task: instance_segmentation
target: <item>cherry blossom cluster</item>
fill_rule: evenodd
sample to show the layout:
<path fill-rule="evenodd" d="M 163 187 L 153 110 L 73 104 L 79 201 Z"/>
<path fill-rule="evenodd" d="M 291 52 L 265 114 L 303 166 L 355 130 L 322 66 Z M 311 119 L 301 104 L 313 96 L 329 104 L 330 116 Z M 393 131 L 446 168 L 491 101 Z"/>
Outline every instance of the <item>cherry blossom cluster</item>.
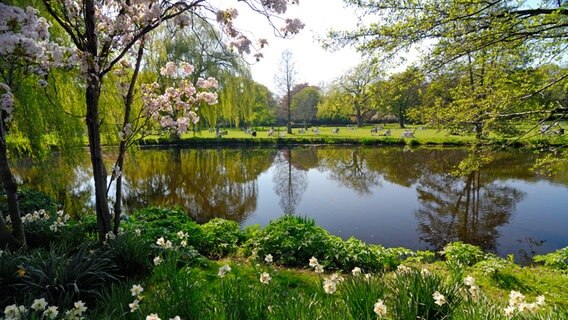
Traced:
<path fill-rule="evenodd" d="M 23 75 L 33 74 L 44 76 L 50 67 L 61 67 L 73 64 L 76 57 L 70 49 L 61 46 L 49 40 L 49 23 L 43 18 L 38 16 L 38 11 L 30 6 L 25 9 L 0 3 L 0 61 L 4 64 L 9 65 L 12 71 L 19 70 Z M 14 98 L 10 84 L 0 83 L 0 109 L 3 113 L 4 122 L 11 122 L 14 104 Z M 43 87 L 48 83 L 43 79 L 39 79 L 39 85 Z M 14 81 L 13 77 L 10 81 Z"/>
<path fill-rule="evenodd" d="M 263 0 L 262 3 L 265 7 L 279 14 L 285 13 L 287 9 L 287 3 L 289 2 L 292 4 L 298 4 L 300 0 L 294 0 L 290 1 L 284 0 Z"/>
<path fill-rule="evenodd" d="M 217 93 L 211 91 L 217 89 L 218 85 L 217 80 L 211 77 L 206 79 L 200 78 L 195 85 L 185 78 L 193 72 L 193 66 L 187 63 L 181 63 L 178 65 L 172 62 L 168 62 L 161 70 L 161 74 L 173 80 L 178 82 L 176 87 L 168 87 L 161 93 L 159 84 L 155 82 L 151 84 L 146 84 L 142 86 L 143 99 L 146 113 L 149 117 L 159 122 L 161 127 L 172 132 L 183 133 L 188 130 L 190 123 L 196 124 L 199 120 L 197 113 L 200 105 L 212 105 L 217 104 Z"/>
<path fill-rule="evenodd" d="M 251 54 L 252 41 L 245 35 L 236 29 L 234 22 L 238 15 L 238 11 L 234 8 L 230 8 L 223 10 L 217 10 L 216 17 L 217 22 L 221 24 L 226 34 L 232 39 L 229 44 L 230 48 L 237 50 L 239 54 Z M 282 14 L 286 12 L 288 4 L 298 4 L 299 0 L 263 0 L 261 3 L 263 9 L 257 11 L 265 12 L 269 11 L 278 14 Z M 286 36 L 296 34 L 306 26 L 298 19 L 285 19 L 285 25 L 279 30 Z M 259 39 L 258 44 L 261 49 L 268 44 L 267 43 L 266 39 Z M 253 55 L 257 61 L 264 56 L 258 52 Z"/>
<path fill-rule="evenodd" d="M 0 56 L 5 59 L 18 56 L 22 59 L 34 62 L 38 60 L 38 57 L 43 57 L 45 45 L 49 38 L 48 23 L 45 19 L 37 16 L 37 11 L 31 7 L 24 9 L 17 7 L 10 6 L 0 3 Z"/>
<path fill-rule="evenodd" d="M 50 26 L 46 19 L 38 16 L 38 11 L 30 6 L 24 9 L 18 7 L 10 6 L 0 3 L 0 58 L 6 62 L 12 64 L 25 65 L 34 67 L 31 71 L 38 74 L 43 74 L 47 68 L 64 66 L 75 62 L 67 60 L 74 57 L 69 49 L 61 46 L 49 40 L 50 35 L 48 30 Z"/>

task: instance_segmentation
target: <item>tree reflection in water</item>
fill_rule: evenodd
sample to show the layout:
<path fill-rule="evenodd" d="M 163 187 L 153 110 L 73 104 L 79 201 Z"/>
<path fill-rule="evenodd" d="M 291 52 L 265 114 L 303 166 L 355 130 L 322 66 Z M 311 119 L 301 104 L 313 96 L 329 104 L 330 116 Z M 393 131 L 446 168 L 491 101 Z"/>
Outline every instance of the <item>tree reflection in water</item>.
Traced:
<path fill-rule="evenodd" d="M 354 190 L 360 195 L 370 195 L 375 187 L 380 186 L 381 178 L 380 172 L 372 169 L 369 164 L 374 157 L 365 152 L 360 148 L 350 148 L 348 149 L 336 149 L 322 150 L 320 154 L 322 158 L 322 168 L 330 171 L 330 179 L 338 182 L 342 185 L 350 189 Z"/>
<path fill-rule="evenodd" d="M 257 180 L 259 174 L 268 169 L 272 163 L 275 155 L 275 151 L 266 149 L 259 150 L 241 149 L 212 149 L 194 150 L 179 149 L 137 153 L 135 161 L 130 161 L 125 169 L 127 178 L 124 204 L 128 207 L 142 207 L 150 204 L 161 206 L 182 206 L 197 222 L 205 222 L 216 217 L 221 217 L 241 222 L 247 216 L 256 210 L 258 189 Z"/>
<path fill-rule="evenodd" d="M 306 190 L 308 185 L 307 176 L 307 169 L 302 168 L 299 164 L 301 163 L 307 153 L 300 150 L 293 150 L 289 148 L 287 149 L 282 149 L 276 158 L 273 165 L 275 168 L 273 179 L 274 185 L 274 192 L 280 197 L 279 204 L 284 214 L 295 214 L 297 206 L 301 200 L 303 195 Z M 299 159 L 296 161 L 296 155 Z"/>
<path fill-rule="evenodd" d="M 249 224 L 264 223 L 279 216 L 282 212 L 290 214 L 300 210 L 331 230 L 351 230 L 352 234 L 366 241 L 394 245 L 400 241 L 407 241 L 406 246 L 418 249 L 428 246 L 439 250 L 449 241 L 460 240 L 478 245 L 487 250 L 498 251 L 505 246 L 509 252 L 526 246 L 528 256 L 546 240 L 551 240 L 542 248 L 553 249 L 566 243 L 565 233 L 557 228 L 565 221 L 566 187 L 568 179 L 568 169 L 551 177 L 542 177 L 529 170 L 539 155 L 517 152 L 499 152 L 494 154 L 493 161 L 478 171 L 463 177 L 455 177 L 449 174 L 467 155 L 466 149 L 432 148 L 409 149 L 377 147 L 314 147 L 280 149 L 253 149 L 249 148 L 141 150 L 130 156 L 124 169 L 125 179 L 124 205 L 127 211 L 148 205 L 181 207 L 199 222 L 221 217 Z M 86 153 L 79 165 L 65 164 L 56 155 L 43 165 L 24 159 L 15 160 L 14 171 L 19 183 L 46 192 L 65 204 L 65 211 L 76 216 L 92 211 L 92 179 L 88 157 Z M 540 219 L 539 205 L 548 210 L 547 222 L 531 229 L 531 221 Z M 546 188 L 555 198 L 543 196 L 541 186 Z M 514 212 L 523 212 L 522 219 L 512 219 Z M 108 165 L 114 161 L 110 151 L 106 160 Z M 527 196 L 538 185 L 538 194 Z M 258 179 L 266 171 L 268 179 Z"/>
<path fill-rule="evenodd" d="M 508 223 L 515 209 L 516 204 L 523 199 L 524 194 L 517 189 L 490 180 L 490 178 L 479 171 L 474 171 L 465 177 L 457 178 L 448 174 L 439 174 L 423 175 L 418 184 L 417 189 L 420 206 L 416 213 L 421 240 L 426 242 L 438 250 L 442 249 L 447 243 L 454 241 L 461 241 L 479 246 L 485 250 L 496 252 L 497 239 L 499 235 L 497 228 Z"/>

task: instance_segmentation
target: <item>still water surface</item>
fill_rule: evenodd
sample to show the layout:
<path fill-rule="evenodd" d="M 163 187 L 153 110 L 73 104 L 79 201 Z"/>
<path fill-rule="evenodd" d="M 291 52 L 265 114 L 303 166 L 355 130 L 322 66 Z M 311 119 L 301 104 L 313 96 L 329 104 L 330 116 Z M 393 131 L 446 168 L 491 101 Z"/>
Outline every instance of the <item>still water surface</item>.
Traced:
<path fill-rule="evenodd" d="M 497 153 L 492 162 L 482 170 L 460 177 L 449 174 L 467 154 L 463 149 L 414 149 L 366 147 L 300 147 L 289 149 L 191 149 L 141 150 L 130 158 L 125 169 L 125 207 L 129 210 L 149 205 L 182 206 L 196 221 L 205 222 L 217 216 L 237 221 L 243 226 L 254 224 L 266 225 L 269 221 L 285 214 L 308 216 L 333 234 L 346 238 L 353 236 L 370 243 L 379 243 L 388 247 L 401 246 L 413 249 L 441 249 L 447 242 L 459 240 L 475 244 L 501 255 L 513 253 L 519 256 L 552 251 L 568 245 L 568 169 L 551 177 L 540 176 L 529 170 L 538 155 L 520 152 Z M 55 157 L 42 167 L 24 160 L 17 162 L 15 170 L 20 181 L 55 195 L 65 203 L 67 212 L 89 211 L 94 202 L 92 182 L 87 158 L 78 165 L 66 165 Z"/>

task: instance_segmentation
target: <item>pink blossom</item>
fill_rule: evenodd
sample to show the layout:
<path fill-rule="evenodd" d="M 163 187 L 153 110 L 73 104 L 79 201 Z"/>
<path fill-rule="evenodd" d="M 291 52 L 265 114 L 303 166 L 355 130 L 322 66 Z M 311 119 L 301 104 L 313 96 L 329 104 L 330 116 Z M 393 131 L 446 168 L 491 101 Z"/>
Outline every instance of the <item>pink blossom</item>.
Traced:
<path fill-rule="evenodd" d="M 295 18 L 293 19 L 285 19 L 286 25 L 281 29 L 285 34 L 286 35 L 290 33 L 291 34 L 295 34 L 299 33 L 300 30 L 304 28 L 305 24 L 300 21 L 299 19 Z"/>
<path fill-rule="evenodd" d="M 202 101 L 210 105 L 213 105 L 218 103 L 217 99 L 217 95 L 216 93 L 206 92 L 201 92 L 197 94 L 197 98 Z"/>
<path fill-rule="evenodd" d="M 160 70 L 160 74 L 164 76 L 168 76 L 170 77 L 174 76 L 177 69 L 175 63 L 171 62 L 167 62 L 165 67 L 162 67 Z"/>
<path fill-rule="evenodd" d="M 189 75 L 189 74 L 193 73 L 194 69 L 194 66 L 186 62 L 182 62 L 180 65 L 180 66 L 183 71 L 184 72 Z"/>
<path fill-rule="evenodd" d="M 252 43 L 247 37 L 241 34 L 239 34 L 234 40 L 230 42 L 230 47 L 232 48 L 236 48 L 239 53 L 240 54 L 241 54 L 245 53 L 250 54 L 250 47 Z"/>
<path fill-rule="evenodd" d="M 279 14 L 280 14 L 284 13 L 287 9 L 287 1 L 285 0 L 263 0 L 262 2 L 265 7 Z"/>

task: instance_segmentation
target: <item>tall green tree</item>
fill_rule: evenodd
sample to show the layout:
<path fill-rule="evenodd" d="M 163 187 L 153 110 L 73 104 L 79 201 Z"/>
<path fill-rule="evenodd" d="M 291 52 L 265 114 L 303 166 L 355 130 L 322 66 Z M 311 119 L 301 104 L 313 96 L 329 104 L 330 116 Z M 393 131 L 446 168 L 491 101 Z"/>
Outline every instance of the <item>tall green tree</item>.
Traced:
<path fill-rule="evenodd" d="M 372 99 L 374 94 L 372 90 L 372 84 L 377 81 L 378 77 L 374 67 L 370 61 L 364 61 L 340 78 L 337 82 L 347 95 L 346 100 L 351 103 L 354 113 L 353 115 L 356 119 L 357 126 L 360 127 L 363 125 L 363 114 L 373 108 Z"/>
<path fill-rule="evenodd" d="M 319 122 L 325 122 L 335 123 L 340 122 L 348 122 L 352 113 L 352 105 L 349 100 L 349 97 L 338 84 L 337 81 L 325 87 L 317 107 L 317 112 L 316 116 Z"/>
<path fill-rule="evenodd" d="M 402 52 L 421 46 L 424 53 L 424 68 L 428 71 L 435 70 L 457 61 L 466 62 L 471 59 L 475 60 L 488 51 L 516 54 L 521 46 L 525 52 L 530 53 L 529 62 L 536 65 L 563 57 L 568 47 L 568 3 L 564 1 L 543 0 L 537 5 L 526 1 L 507 0 L 485 1 L 448 1 L 422 0 L 401 2 L 396 0 L 345 0 L 346 3 L 360 9 L 364 14 L 377 19 L 369 19 L 370 23 L 363 23 L 354 31 L 330 31 L 327 46 L 345 45 L 354 44 L 360 51 L 372 55 L 378 60 L 393 58 Z M 568 73 L 564 72 L 548 83 L 537 86 L 525 86 L 522 94 L 509 98 L 520 102 L 530 96 L 540 93 L 555 84 L 565 83 L 568 79 Z M 568 107 L 555 105 L 534 112 L 544 117 L 567 114 Z M 503 110 L 492 115 L 495 119 L 520 116 L 515 110 Z"/>
<path fill-rule="evenodd" d="M 273 125 L 276 119 L 275 116 L 275 112 L 277 107 L 277 103 L 273 93 L 265 86 L 261 84 L 254 82 L 254 98 L 251 123 L 256 126 L 259 125 Z"/>
<path fill-rule="evenodd" d="M 293 95 L 292 101 L 293 117 L 296 121 L 301 121 L 304 123 L 304 127 L 307 128 L 308 123 L 313 120 L 314 120 L 317 112 L 317 106 L 319 102 L 320 98 L 320 88 L 313 86 L 308 86 Z"/>
<path fill-rule="evenodd" d="M 383 82 L 379 92 L 377 92 L 377 97 L 384 108 L 396 116 L 398 120 L 400 128 L 405 128 L 407 121 L 409 109 L 420 107 L 421 103 L 421 98 L 424 81 L 424 77 L 421 72 L 417 67 L 409 67 L 403 72 L 392 75 L 388 81 Z"/>

